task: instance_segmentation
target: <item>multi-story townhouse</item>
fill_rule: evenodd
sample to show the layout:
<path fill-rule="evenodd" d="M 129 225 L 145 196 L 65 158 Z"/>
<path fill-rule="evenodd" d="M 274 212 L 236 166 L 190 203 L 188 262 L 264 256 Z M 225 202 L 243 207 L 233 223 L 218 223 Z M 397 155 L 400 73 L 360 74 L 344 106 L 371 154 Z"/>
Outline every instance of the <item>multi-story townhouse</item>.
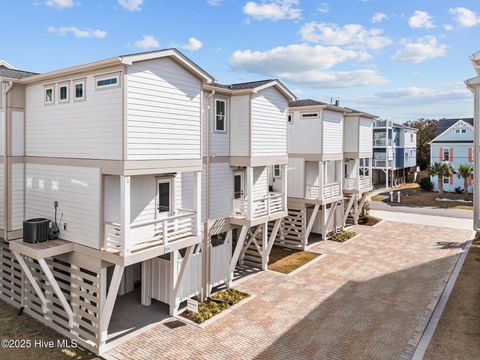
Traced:
<path fill-rule="evenodd" d="M 474 123 L 478 124 L 480 117 L 480 50 L 470 57 L 471 62 L 476 74 L 476 76 L 470 79 L 466 80 L 465 85 L 472 91 L 474 98 Z M 479 149 L 480 139 L 480 129 L 478 126 L 474 126 L 474 152 L 473 156 L 474 166 L 474 179 L 480 179 L 480 159 L 479 155 L 480 147 Z M 473 191 L 474 195 L 474 229 L 478 231 L 480 228 L 480 181 L 476 180 L 474 183 L 474 187 Z"/>
<path fill-rule="evenodd" d="M 194 295 L 207 296 L 212 286 L 226 281 L 230 285 L 233 271 L 240 257 L 252 243 L 256 246 L 264 269 L 282 217 L 286 215 L 287 157 L 286 125 L 289 101 L 295 96 L 277 80 L 230 85 L 218 85 L 211 76 L 175 49 L 145 53 L 126 55 L 38 75 L 14 70 L 3 64 L 1 68 L 3 133 L 2 137 L 4 153 L 2 185 L 4 231 L 0 259 L 2 275 L 0 297 L 91 350 L 100 354 L 112 344 L 111 321 L 115 304 L 120 305 L 125 298 L 116 295 L 130 293 L 140 284 L 142 305 L 150 305 L 153 299 L 169 304 L 170 314 L 176 314 L 180 302 Z M 22 220 L 46 217 L 59 223 L 60 239 L 32 244 L 22 241 Z M 275 184 L 269 180 L 269 172 L 275 174 Z"/>
<path fill-rule="evenodd" d="M 436 133 L 436 137 L 430 142 L 430 164 L 441 162 L 448 162 L 453 168 L 455 173 L 448 177 L 442 178 L 444 191 L 450 192 L 454 192 L 456 188 L 464 189 L 464 179 L 459 175 L 457 171 L 460 165 L 465 164 L 473 165 L 474 159 L 473 153 L 474 147 L 473 136 L 473 118 L 462 118 L 460 119 L 443 119 L 439 120 Z M 431 176 L 431 180 L 435 191 L 438 191 L 438 176 Z M 471 178 L 468 180 L 469 188 L 469 192 L 474 191 L 471 187 L 473 182 Z"/>
<path fill-rule="evenodd" d="M 417 129 L 395 123 L 389 120 L 376 120 L 374 124 L 373 135 L 373 180 L 374 184 L 378 184 L 385 183 L 386 188 L 399 185 L 399 184 L 408 180 L 409 174 L 416 173 L 416 137 Z"/>

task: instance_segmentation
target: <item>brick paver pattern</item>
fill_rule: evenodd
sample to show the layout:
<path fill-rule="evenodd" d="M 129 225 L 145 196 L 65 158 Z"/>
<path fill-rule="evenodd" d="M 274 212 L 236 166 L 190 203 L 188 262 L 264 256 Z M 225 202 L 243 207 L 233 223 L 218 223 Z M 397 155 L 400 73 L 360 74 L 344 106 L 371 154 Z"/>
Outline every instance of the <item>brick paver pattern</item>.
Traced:
<path fill-rule="evenodd" d="M 256 294 L 255 298 L 203 329 L 190 325 L 171 329 L 161 323 L 108 352 L 111 357 L 122 359 L 345 359 L 406 359 L 410 358 L 454 266 L 463 245 L 470 232 L 466 231 L 417 225 L 384 222 L 375 228 L 360 227 L 356 230 L 363 235 L 348 243 L 320 242 L 310 250 L 328 255 L 291 277 L 271 272 L 262 272 L 235 287 Z"/>

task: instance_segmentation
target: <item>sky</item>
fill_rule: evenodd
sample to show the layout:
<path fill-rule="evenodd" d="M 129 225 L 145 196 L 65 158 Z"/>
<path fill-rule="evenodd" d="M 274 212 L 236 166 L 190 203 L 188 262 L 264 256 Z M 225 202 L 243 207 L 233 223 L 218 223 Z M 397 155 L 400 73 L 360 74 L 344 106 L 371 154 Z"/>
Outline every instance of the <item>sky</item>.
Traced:
<path fill-rule="evenodd" d="M 473 115 L 473 98 L 463 81 L 476 75 L 468 57 L 480 49 L 480 1 L 476 0 L 260 0 L 176 0 L 0 0 L 2 19 L 0 23 L 0 58 L 21 70 L 45 72 L 124 54 L 175 46 L 223 84 L 277 77 L 300 98 L 310 98 L 327 102 L 339 100 L 341 106 L 348 106 L 399 122 L 423 118 L 468 117 Z"/>

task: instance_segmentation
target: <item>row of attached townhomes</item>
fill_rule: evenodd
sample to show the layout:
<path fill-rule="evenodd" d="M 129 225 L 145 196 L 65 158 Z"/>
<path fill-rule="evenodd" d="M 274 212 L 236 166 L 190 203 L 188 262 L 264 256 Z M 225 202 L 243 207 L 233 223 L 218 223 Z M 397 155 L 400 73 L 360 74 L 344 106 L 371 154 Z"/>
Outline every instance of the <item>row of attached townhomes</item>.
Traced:
<path fill-rule="evenodd" d="M 395 186 L 408 181 L 417 172 L 416 165 L 416 141 L 417 129 L 395 123 L 390 120 L 375 120 L 373 132 L 373 171 L 372 178 L 374 184 L 380 184 L 385 183 L 386 188 Z"/>
<path fill-rule="evenodd" d="M 472 91 L 474 98 L 474 124 L 478 124 L 480 117 L 480 51 L 479 51 L 470 57 L 471 62 L 476 73 L 476 76 L 465 81 L 466 86 Z M 473 158 L 474 168 L 474 179 L 480 179 L 480 136 L 480 128 L 474 125 L 473 129 L 474 135 L 473 134 L 474 144 Z M 478 231 L 480 228 L 480 181 L 473 181 L 473 192 L 474 194 L 473 198 L 474 206 L 474 229 Z"/>
<path fill-rule="evenodd" d="M 267 269 L 269 254 L 273 246 L 305 249 L 311 239 L 323 239 L 341 229 L 349 222 L 356 223 L 368 191 L 372 189 L 372 163 L 373 115 L 311 100 L 298 100 L 278 79 L 227 85 L 218 84 L 212 76 L 175 49 L 120 56 L 41 74 L 17 70 L 5 62 L 0 64 L 1 156 L 0 197 L 0 298 L 99 355 L 113 346 L 120 336 L 128 333 L 129 321 L 135 318 L 128 301 L 165 312 L 165 316 L 178 314 L 180 304 L 192 297 L 206 298 L 215 287 L 232 284 L 242 269 Z M 24 220 L 46 218 L 57 223 L 60 231 L 59 239 L 35 243 L 26 242 L 22 231 Z"/>
<path fill-rule="evenodd" d="M 441 162 L 448 162 L 453 168 L 455 173 L 448 177 L 442 178 L 444 191 L 450 192 L 454 192 L 456 188 L 464 189 L 464 179 L 459 175 L 457 171 L 460 165 L 465 164 L 473 166 L 474 159 L 473 124 L 473 118 L 463 118 L 459 119 L 441 119 L 438 124 L 435 138 L 430 143 L 431 154 L 430 159 L 430 164 Z M 431 176 L 431 180 L 435 191 L 438 191 L 438 176 Z M 468 178 L 469 192 L 472 192 L 473 179 Z"/>

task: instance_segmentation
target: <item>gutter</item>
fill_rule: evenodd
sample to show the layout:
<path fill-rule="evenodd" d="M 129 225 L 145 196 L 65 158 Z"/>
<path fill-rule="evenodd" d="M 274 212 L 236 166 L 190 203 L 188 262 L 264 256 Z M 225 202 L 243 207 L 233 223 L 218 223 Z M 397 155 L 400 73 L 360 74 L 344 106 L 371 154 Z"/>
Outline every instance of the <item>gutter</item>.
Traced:
<path fill-rule="evenodd" d="M 207 96 L 205 109 L 206 135 L 206 145 L 205 143 L 206 153 L 205 178 L 206 185 L 205 206 L 205 219 L 203 239 L 203 263 L 204 269 L 203 273 L 202 300 L 203 302 L 210 294 L 210 226 L 209 222 L 210 204 L 210 135 L 209 112 L 209 106 L 210 100 L 216 93 L 214 88 L 208 96 Z M 203 160 L 203 153 L 202 158 Z"/>
<path fill-rule="evenodd" d="M 3 105 L 5 115 L 4 118 L 4 145 L 4 184 L 3 188 L 4 196 L 4 204 L 3 202 L 4 210 L 4 241 L 8 241 L 8 233 L 9 215 L 8 210 L 9 188 L 8 184 L 9 174 L 8 158 L 9 140 L 9 136 L 8 136 L 10 129 L 9 123 L 8 108 L 8 94 L 13 87 L 13 81 L 1 81 L 6 84 L 3 101 L 4 107 Z"/>

